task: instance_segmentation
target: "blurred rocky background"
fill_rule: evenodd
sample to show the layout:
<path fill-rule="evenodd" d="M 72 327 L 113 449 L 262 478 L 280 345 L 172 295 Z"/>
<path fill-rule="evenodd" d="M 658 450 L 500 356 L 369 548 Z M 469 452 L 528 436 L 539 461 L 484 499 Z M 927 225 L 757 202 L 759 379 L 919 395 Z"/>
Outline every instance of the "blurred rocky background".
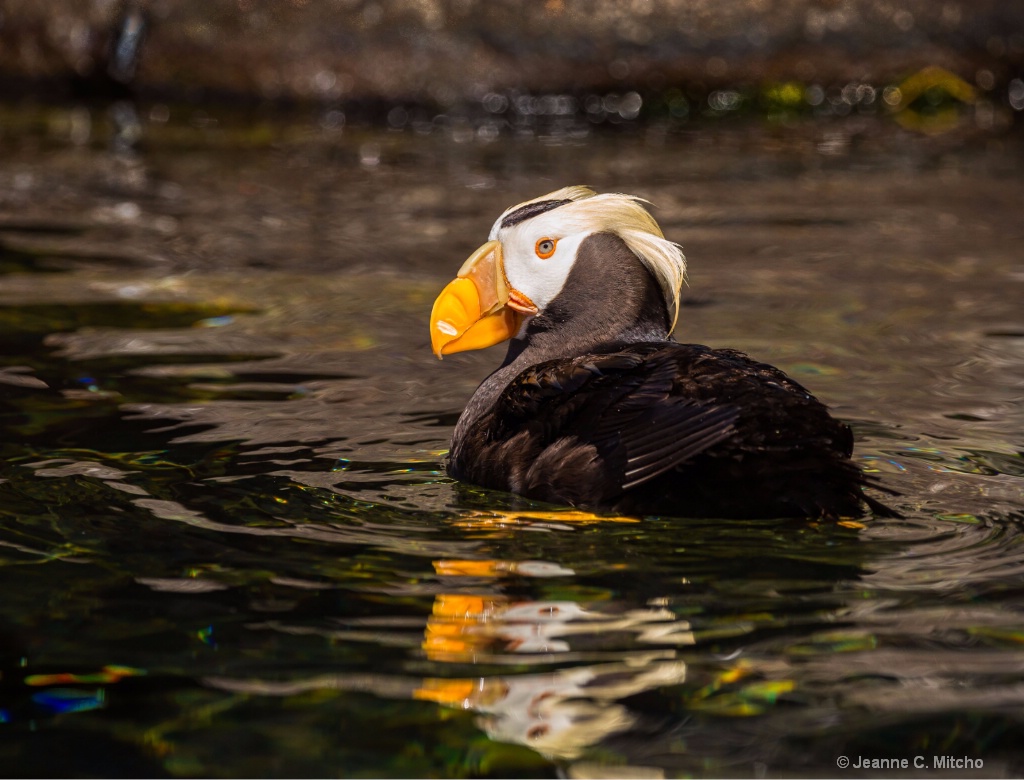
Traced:
<path fill-rule="evenodd" d="M 923 96 L 933 105 L 982 103 L 981 122 L 1012 122 L 1024 105 L 1024 3 L 999 0 L 442 0 L 4 0 L 0 5 L 0 99 L 50 102 L 128 96 L 187 103 L 323 104 L 403 124 L 415 106 L 430 111 L 478 110 L 491 114 L 545 115 L 576 114 L 624 122 L 653 111 L 681 119 L 699 112 L 718 114 L 751 109 L 844 113 L 905 107 Z"/>

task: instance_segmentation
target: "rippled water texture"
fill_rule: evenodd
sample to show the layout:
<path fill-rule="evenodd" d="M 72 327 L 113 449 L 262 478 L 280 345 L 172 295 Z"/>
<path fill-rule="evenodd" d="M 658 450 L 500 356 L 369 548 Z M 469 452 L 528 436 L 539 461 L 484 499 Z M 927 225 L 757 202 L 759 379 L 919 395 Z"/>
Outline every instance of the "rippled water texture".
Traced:
<path fill-rule="evenodd" d="M 847 123 L 769 130 L 731 125 L 671 133 L 633 129 L 595 136 L 485 138 L 298 126 L 174 124 L 146 129 L 138 149 L 66 143 L 48 132 L 10 132 L 0 140 L 0 560 L 4 591 L 0 641 L 0 761 L 6 774 L 118 776 L 485 776 L 836 775 L 838 757 L 981 759 L 984 775 L 1020 775 L 1024 700 L 1024 351 L 1021 145 L 1010 137 L 948 140 Z M 882 476 L 905 520 L 862 519 L 846 525 L 586 516 L 452 483 L 443 473 L 448 438 L 459 410 L 501 351 L 432 359 L 425 324 L 431 300 L 508 205 L 573 182 L 643 194 L 690 259 L 690 283 L 678 338 L 746 350 L 791 372 L 856 428 L 859 462 Z M 79 114 L 51 117 L 49 127 L 100 120 Z"/>

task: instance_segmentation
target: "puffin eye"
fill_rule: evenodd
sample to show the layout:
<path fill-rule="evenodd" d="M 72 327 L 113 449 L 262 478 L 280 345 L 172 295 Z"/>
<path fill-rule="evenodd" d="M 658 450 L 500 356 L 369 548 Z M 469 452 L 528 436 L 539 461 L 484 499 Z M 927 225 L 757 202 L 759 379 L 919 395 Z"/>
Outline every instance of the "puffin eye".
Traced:
<path fill-rule="evenodd" d="M 535 251 L 538 257 L 542 259 L 548 259 L 554 254 L 556 246 L 556 240 L 548 238 L 543 238 L 538 240 L 535 246 Z"/>

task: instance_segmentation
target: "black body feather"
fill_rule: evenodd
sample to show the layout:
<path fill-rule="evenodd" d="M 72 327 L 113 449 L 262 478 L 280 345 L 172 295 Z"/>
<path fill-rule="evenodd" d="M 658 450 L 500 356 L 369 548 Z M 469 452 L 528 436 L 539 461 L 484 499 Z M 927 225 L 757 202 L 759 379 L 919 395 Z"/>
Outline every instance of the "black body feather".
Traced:
<path fill-rule="evenodd" d="M 766 517 L 837 517 L 861 515 L 863 503 L 883 515 L 890 511 L 861 492 L 871 481 L 850 459 L 854 441 L 849 427 L 831 417 L 824 405 L 782 372 L 736 351 L 681 344 L 665 338 L 669 314 L 651 274 L 616 236 L 600 233 L 587 239 L 560 295 L 528 325 L 524 338 L 513 341 L 503 366 L 483 382 L 460 419 L 452 443 L 448 473 L 460 480 L 549 502 L 636 514 L 743 518 Z M 613 301 L 591 292 L 603 289 L 617 291 Z"/>
<path fill-rule="evenodd" d="M 867 477 L 849 460 L 854 442 L 849 428 L 831 417 L 826 408 L 801 386 L 773 367 L 755 362 L 738 352 L 665 341 L 611 346 L 576 358 L 547 361 L 520 373 L 454 448 L 449 471 L 459 479 L 549 502 L 629 513 L 716 517 L 832 517 L 860 515 Z"/>

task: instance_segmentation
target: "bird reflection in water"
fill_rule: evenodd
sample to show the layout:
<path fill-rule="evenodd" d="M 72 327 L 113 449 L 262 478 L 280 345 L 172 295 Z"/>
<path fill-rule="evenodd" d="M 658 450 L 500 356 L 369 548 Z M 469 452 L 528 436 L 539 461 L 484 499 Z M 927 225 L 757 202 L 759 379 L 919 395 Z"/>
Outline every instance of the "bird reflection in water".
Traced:
<path fill-rule="evenodd" d="M 506 577 L 551 578 L 575 576 L 575 571 L 547 561 L 446 559 L 434 561 L 434 570 L 445 591 L 436 595 L 419 644 L 422 652 L 438 671 L 448 664 L 485 664 L 489 666 L 565 666 L 552 671 L 486 675 L 475 677 L 413 677 L 339 673 L 287 681 L 217 677 L 204 680 L 211 687 L 247 694 L 290 696 L 313 690 L 368 691 L 385 698 L 409 698 L 478 713 L 477 725 L 494 741 L 523 744 L 552 759 L 574 759 L 610 735 L 630 730 L 638 718 L 621 700 L 643 692 L 684 683 L 688 668 L 675 649 L 695 643 L 689 622 L 680 619 L 657 598 L 640 607 L 612 602 L 584 603 L 567 600 L 518 600 L 502 593 L 498 583 Z M 360 630 L 321 630 L 273 622 L 253 627 L 290 633 L 319 633 L 338 639 L 360 639 Z M 575 522 L 563 512 L 518 518 L 523 522 L 548 523 Z M 406 637 L 396 633 L 390 643 L 383 632 L 374 631 L 371 638 L 378 643 L 407 644 Z M 635 648 L 611 651 L 604 649 L 609 634 L 628 638 L 615 644 Z M 579 513 L 583 522 L 600 520 L 596 516 Z M 508 523 L 516 519 L 510 514 L 502 516 Z"/>
<path fill-rule="evenodd" d="M 619 660 L 580 664 L 546 673 L 489 676 L 476 678 L 428 678 L 413 692 L 413 697 L 480 713 L 479 726 L 494 740 L 523 744 L 553 758 L 573 758 L 608 735 L 629 729 L 636 719 L 619 700 L 653 688 L 685 682 L 686 665 L 672 649 L 615 653 Z M 689 625 L 661 606 L 617 612 L 569 601 L 514 601 L 501 595 L 438 594 L 426 627 L 423 648 L 429 659 L 443 662 L 505 664 L 544 664 L 609 657 L 607 653 L 572 649 L 568 637 L 599 637 L 609 633 L 633 633 L 637 642 L 664 645 L 691 645 L 695 642 Z M 518 566 L 495 561 L 437 561 L 434 566 L 439 575 L 488 576 Z"/>

